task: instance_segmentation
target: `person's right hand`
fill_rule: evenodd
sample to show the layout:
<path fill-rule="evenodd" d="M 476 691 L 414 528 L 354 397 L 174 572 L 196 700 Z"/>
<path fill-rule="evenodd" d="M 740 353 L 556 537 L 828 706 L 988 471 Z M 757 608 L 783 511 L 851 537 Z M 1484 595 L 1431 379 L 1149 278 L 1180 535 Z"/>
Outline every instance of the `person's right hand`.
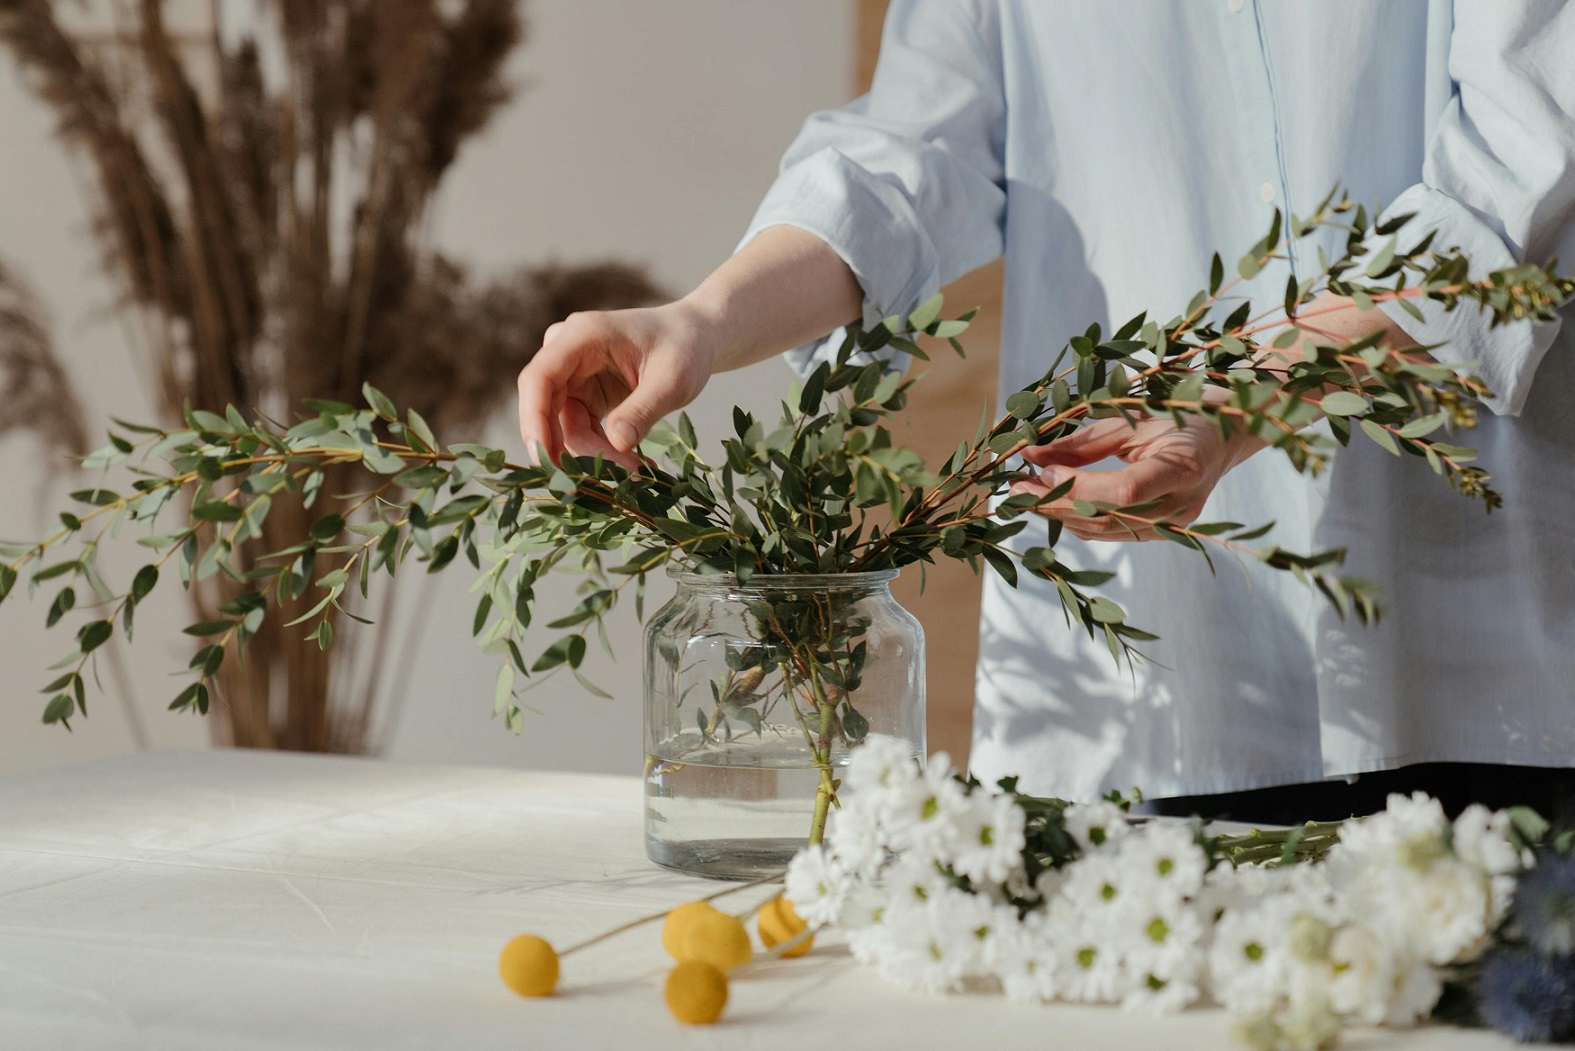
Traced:
<path fill-rule="evenodd" d="M 575 314 L 547 329 L 540 349 L 518 378 L 521 433 L 529 453 L 555 462 L 566 452 L 583 457 L 600 454 L 633 470 L 640 464 L 635 448 L 659 419 L 694 400 L 714 372 L 749 365 L 820 336 L 859 317 L 863 294 L 851 269 L 824 240 L 791 226 L 775 226 L 763 230 L 683 299 L 661 307 Z"/>
<path fill-rule="evenodd" d="M 691 304 L 682 301 L 658 307 L 574 314 L 547 329 L 540 349 L 518 377 L 521 434 L 529 453 L 555 462 L 566 452 L 578 456 L 602 455 L 632 470 L 639 466 L 635 448 L 659 419 L 694 400 L 716 368 L 720 340 L 715 325 Z"/>

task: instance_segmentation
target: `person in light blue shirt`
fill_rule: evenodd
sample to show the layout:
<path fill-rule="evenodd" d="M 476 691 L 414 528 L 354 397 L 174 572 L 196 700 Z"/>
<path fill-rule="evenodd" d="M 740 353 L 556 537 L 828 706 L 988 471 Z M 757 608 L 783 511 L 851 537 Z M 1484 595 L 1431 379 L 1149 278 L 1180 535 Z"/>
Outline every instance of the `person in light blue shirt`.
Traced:
<path fill-rule="evenodd" d="M 1415 215 L 1405 237 L 1436 229 L 1438 244 L 1462 247 L 1479 271 L 1575 251 L 1575 5 L 1553 0 L 1153 0 L 899 0 L 891 5 L 871 93 L 807 121 L 736 254 L 689 296 L 661 308 L 575 316 L 553 330 L 519 380 L 522 436 L 548 449 L 623 457 L 654 421 L 695 397 L 711 374 L 783 352 L 802 370 L 837 343 L 836 327 L 908 310 L 954 277 L 1006 254 L 1000 385 L 1003 396 L 1039 376 L 1065 339 L 1095 321 L 1108 329 L 1142 310 L 1176 314 L 1204 279 L 1212 251 L 1237 252 L 1258 239 L 1273 207 L 1306 212 L 1337 183 L 1357 199 Z M 1470 309 L 1412 317 L 1345 309 L 1329 323 L 1353 338 L 1379 328 L 1394 345 L 1448 343 L 1437 355 L 1471 363 L 1495 394 L 1473 439 L 1507 504 L 1489 518 L 1429 475 L 1365 442 L 1341 451 L 1327 475 L 1310 481 L 1244 436 L 1186 435 L 1186 456 L 1155 456 L 1179 440 L 1169 425 L 1099 424 L 1039 455 L 1049 485 L 1071 478 L 1074 496 L 1164 501 L 1214 519 L 1278 522 L 1274 541 L 1293 550 L 1348 547 L 1350 570 L 1384 585 L 1392 613 L 1377 629 L 1348 628 L 1297 583 L 1268 572 L 1217 577 L 1175 545 L 1130 543 L 1058 505 L 1073 534 L 1059 548 L 1067 563 L 1117 572 L 1113 596 L 1162 637 L 1135 676 L 1115 667 L 1101 644 L 1063 628 L 1052 584 L 985 584 L 972 771 L 985 780 L 1016 772 L 1026 790 L 1081 799 L 1136 785 L 1179 806 L 1262 818 L 1273 793 L 1199 801 L 1199 797 L 1312 783 L 1289 798 L 1340 811 L 1383 804 L 1354 794 L 1372 784 L 1494 799 L 1567 785 L 1575 753 L 1575 345 L 1557 325 L 1496 327 Z M 1246 291 L 1269 298 L 1309 265 L 1309 245 L 1263 270 Z"/>

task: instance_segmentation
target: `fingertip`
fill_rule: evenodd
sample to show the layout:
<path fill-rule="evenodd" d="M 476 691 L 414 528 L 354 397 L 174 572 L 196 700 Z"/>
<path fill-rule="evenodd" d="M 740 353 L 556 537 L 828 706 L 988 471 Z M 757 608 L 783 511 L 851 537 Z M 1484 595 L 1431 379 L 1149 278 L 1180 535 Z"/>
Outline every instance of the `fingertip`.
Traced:
<path fill-rule="evenodd" d="M 1051 446 L 1047 444 L 1039 446 L 1028 446 L 1021 450 L 1020 455 L 1024 460 L 1037 466 L 1041 466 L 1054 458 L 1054 454 L 1051 450 Z"/>
<path fill-rule="evenodd" d="M 1047 491 L 1051 490 L 1076 477 L 1076 472 L 1071 470 L 1052 465 L 1048 465 L 1041 468 L 1036 477 L 1035 481 Z"/>
<path fill-rule="evenodd" d="M 640 437 L 634 426 L 626 421 L 622 420 L 610 420 L 605 425 L 605 432 L 609 441 L 615 449 L 625 453 L 632 452 L 638 444 Z"/>

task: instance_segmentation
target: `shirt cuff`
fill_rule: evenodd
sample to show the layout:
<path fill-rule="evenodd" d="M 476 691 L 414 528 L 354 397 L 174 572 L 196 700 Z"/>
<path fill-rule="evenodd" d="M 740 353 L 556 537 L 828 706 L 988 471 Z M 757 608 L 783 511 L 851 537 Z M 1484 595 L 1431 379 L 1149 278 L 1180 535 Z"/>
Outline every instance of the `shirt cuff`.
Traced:
<path fill-rule="evenodd" d="M 906 196 L 896 187 L 848 159 L 839 151 L 828 147 L 785 169 L 769 190 L 739 244 L 740 250 L 768 227 L 788 226 L 803 230 L 828 244 L 852 271 L 864 294 L 863 323 L 868 328 L 890 315 L 904 314 L 940 289 L 939 260 Z M 786 352 L 784 356 L 799 375 L 806 376 L 820 361 L 831 359 L 847 332 L 840 328 L 827 337 Z M 907 354 L 883 351 L 880 356 L 895 369 L 906 368 Z"/>
<path fill-rule="evenodd" d="M 1518 416 L 1524 406 L 1535 371 L 1558 332 L 1561 322 L 1536 323 L 1516 321 L 1491 327 L 1492 315 L 1474 302 L 1462 302 L 1451 312 L 1435 301 L 1417 299 L 1411 301 L 1423 314 L 1421 322 L 1392 300 L 1380 304 L 1380 308 L 1411 338 L 1422 344 L 1445 344 L 1432 353 L 1443 363 L 1457 365 L 1481 378 L 1493 395 L 1482 400 L 1495 415 Z M 1496 231 L 1462 202 L 1436 189 L 1418 183 L 1399 196 L 1384 215 L 1415 213 L 1400 235 L 1402 244 L 1414 242 L 1430 231 L 1435 231 L 1434 248 L 1458 247 L 1470 261 L 1469 279 L 1478 281 L 1492 271 L 1519 263 Z"/>

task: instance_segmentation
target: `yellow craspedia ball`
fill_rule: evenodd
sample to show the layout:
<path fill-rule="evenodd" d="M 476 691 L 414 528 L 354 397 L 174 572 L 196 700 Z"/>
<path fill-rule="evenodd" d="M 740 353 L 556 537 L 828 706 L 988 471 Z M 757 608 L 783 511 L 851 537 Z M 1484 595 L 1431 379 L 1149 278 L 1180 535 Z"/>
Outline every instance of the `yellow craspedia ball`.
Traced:
<path fill-rule="evenodd" d="M 694 901 L 676 907 L 668 913 L 664 922 L 661 935 L 664 949 L 676 959 L 681 959 L 679 946 L 687 942 L 694 929 L 709 915 L 717 911 L 709 903 L 702 901 Z"/>
<path fill-rule="evenodd" d="M 747 930 L 737 917 L 722 912 L 705 902 L 692 902 L 672 910 L 664 923 L 662 935 L 663 946 L 674 959 L 680 962 L 703 962 L 725 972 L 733 969 L 749 961 L 753 954 Z"/>
<path fill-rule="evenodd" d="M 791 941 L 807 930 L 807 924 L 798 915 L 789 900 L 780 895 L 763 905 L 758 915 L 757 928 L 761 941 L 767 949 Z M 801 957 L 812 949 L 813 939 L 811 935 L 792 948 L 780 954 L 784 958 Z"/>
<path fill-rule="evenodd" d="M 685 961 L 678 964 L 670 973 L 665 983 L 664 998 L 671 1012 L 679 1021 L 692 1025 L 712 1024 L 721 1016 L 728 998 L 728 980 L 722 970 L 708 963 L 697 961 Z"/>
<path fill-rule="evenodd" d="M 559 975 L 559 957 L 548 941 L 534 935 L 525 934 L 515 937 L 505 945 L 499 956 L 499 972 L 505 985 L 519 995 L 527 997 L 543 997 L 553 994 Z"/>

